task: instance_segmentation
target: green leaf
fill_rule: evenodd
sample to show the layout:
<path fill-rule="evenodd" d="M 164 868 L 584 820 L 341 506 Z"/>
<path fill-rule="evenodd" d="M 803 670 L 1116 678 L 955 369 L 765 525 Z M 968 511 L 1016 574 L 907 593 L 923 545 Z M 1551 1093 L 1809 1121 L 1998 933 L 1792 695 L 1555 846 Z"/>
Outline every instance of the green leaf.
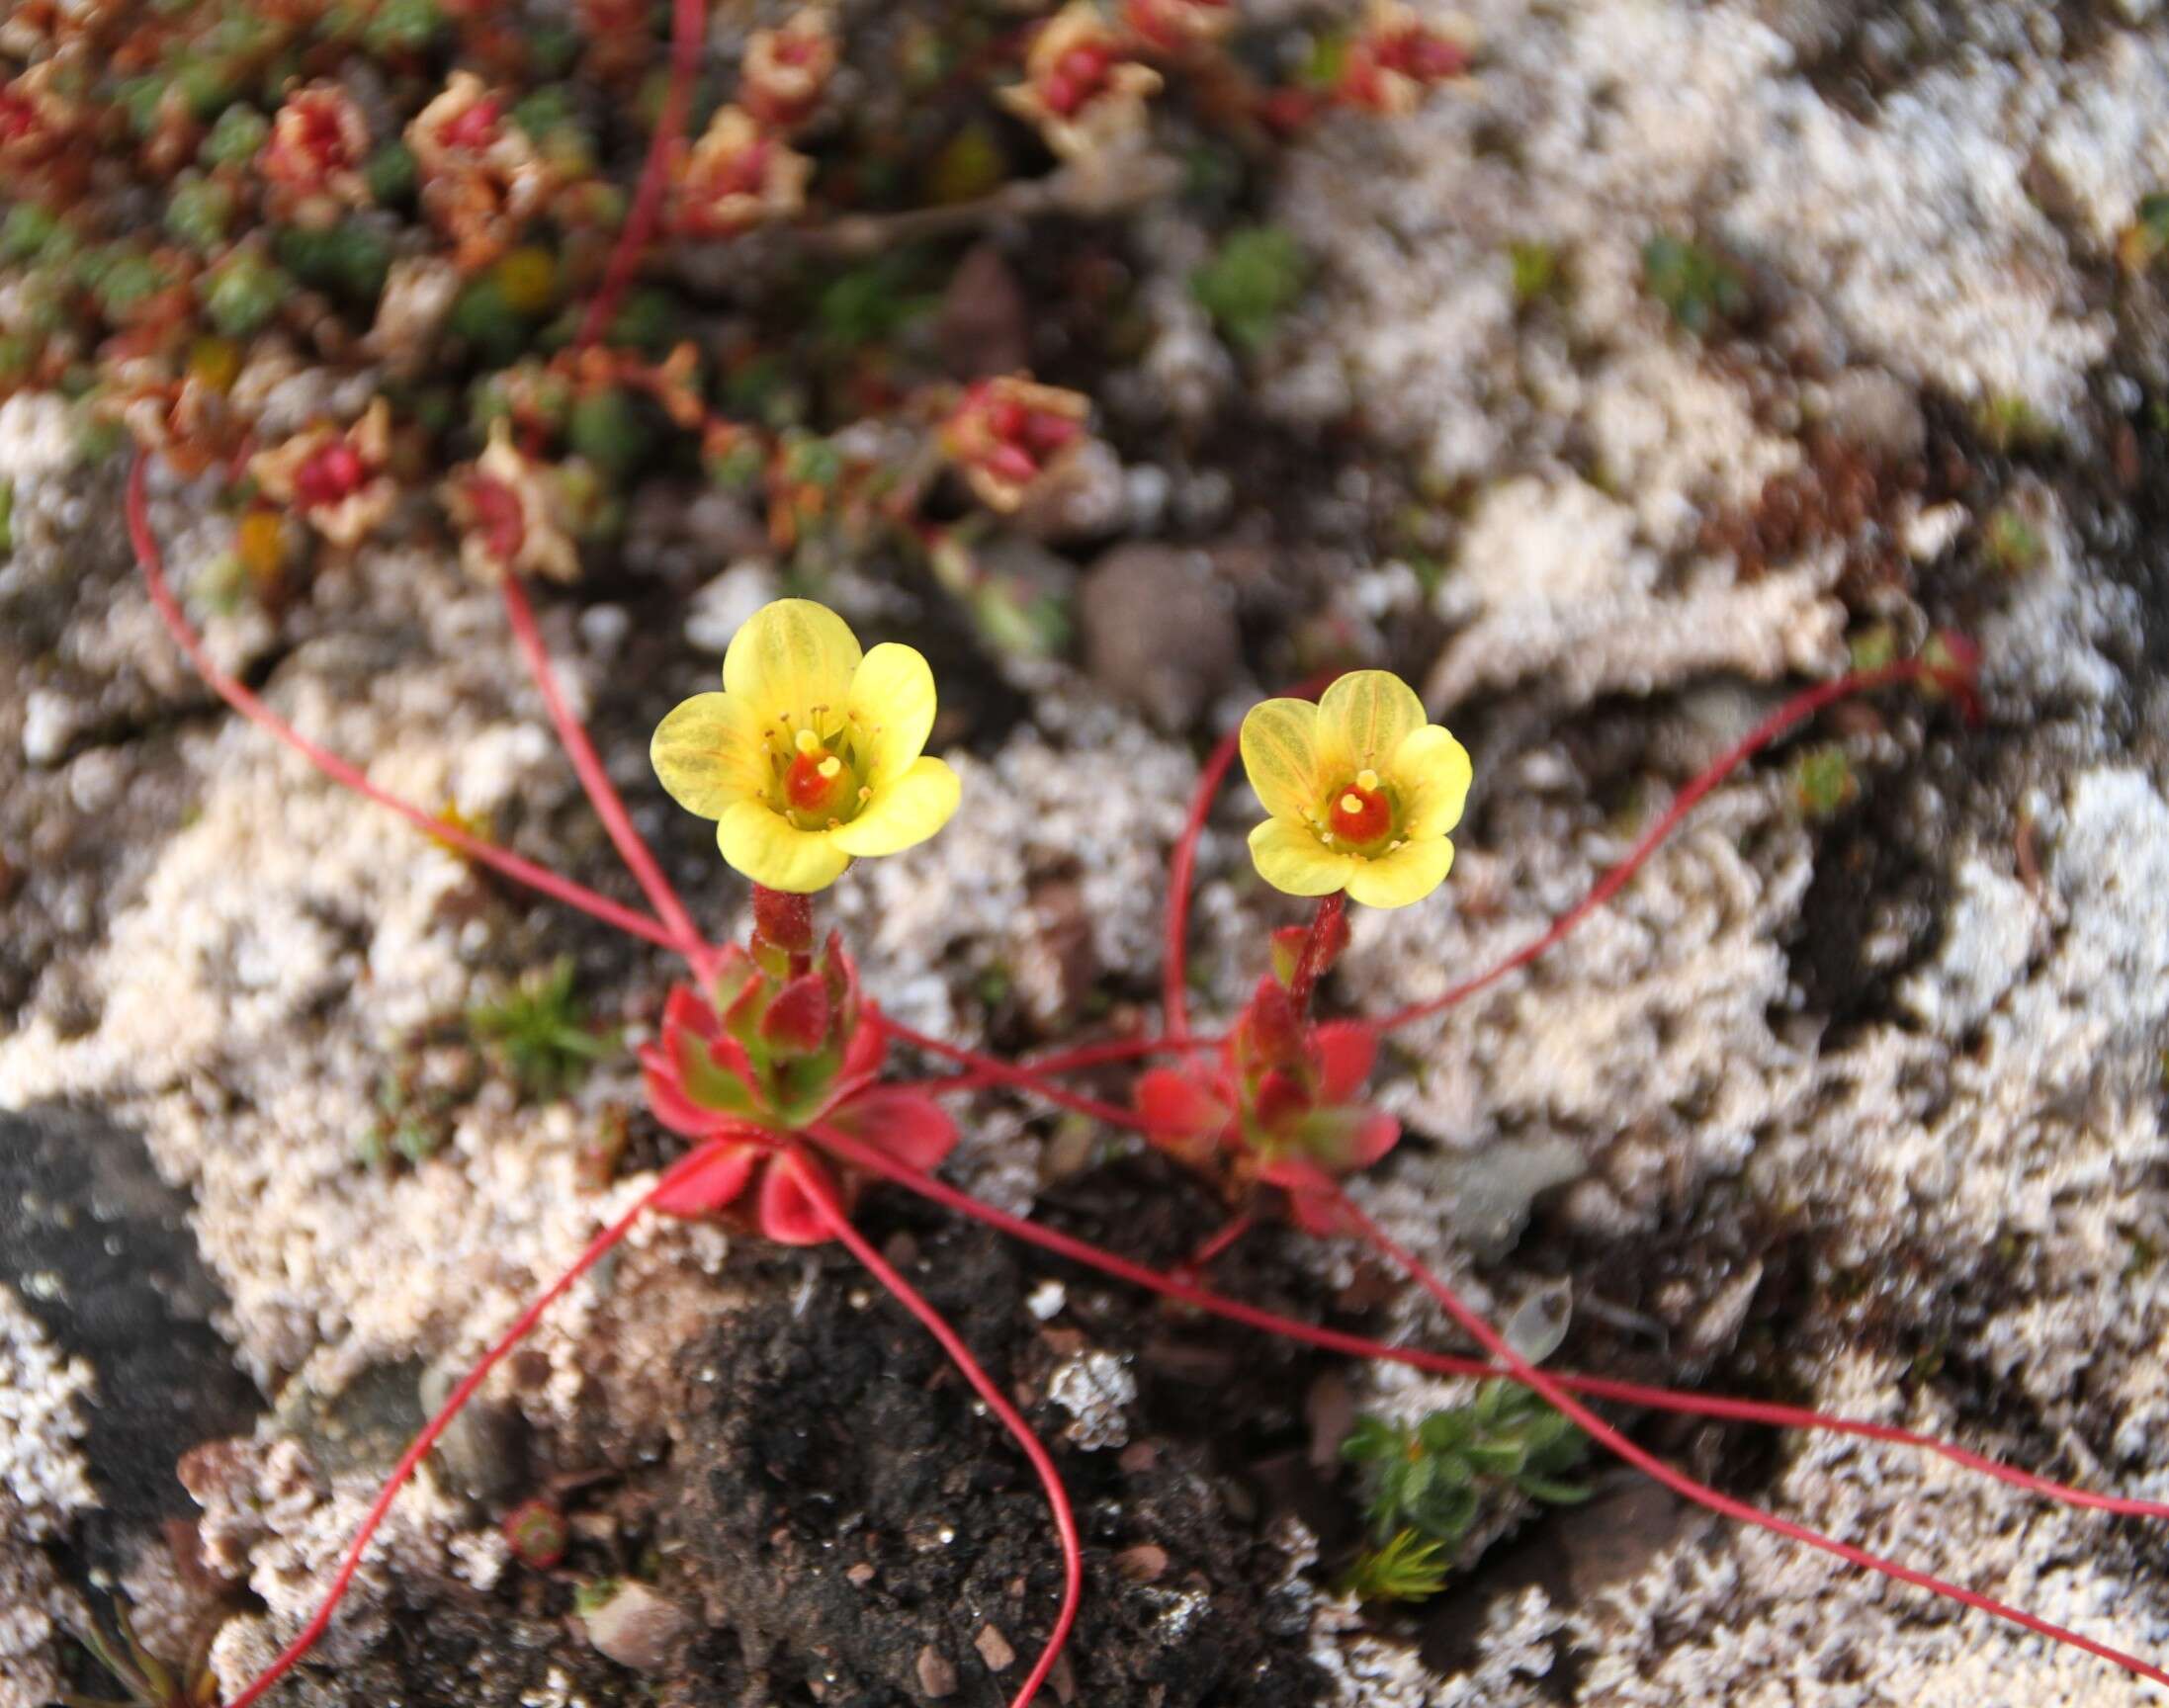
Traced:
<path fill-rule="evenodd" d="M 1479 1474 L 1510 1477 L 1518 1474 L 1525 1466 L 1526 1455 L 1521 1445 L 1512 1441 L 1472 1442 L 1461 1450 L 1461 1455 L 1467 1464 Z"/>
<path fill-rule="evenodd" d="M 1564 1483 L 1541 1477 L 1525 1475 L 1517 1480 L 1517 1487 L 1524 1494 L 1541 1500 L 1556 1504 L 1576 1504 L 1587 1501 L 1594 1492 L 1586 1485 Z"/>

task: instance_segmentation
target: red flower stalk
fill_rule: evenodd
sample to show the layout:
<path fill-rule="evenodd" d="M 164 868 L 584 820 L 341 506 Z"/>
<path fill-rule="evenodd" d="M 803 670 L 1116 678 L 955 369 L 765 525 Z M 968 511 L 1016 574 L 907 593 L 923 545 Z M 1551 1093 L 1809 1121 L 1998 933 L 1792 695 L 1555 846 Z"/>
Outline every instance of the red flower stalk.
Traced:
<path fill-rule="evenodd" d="M 706 1159 L 681 1169 L 675 1184 L 655 1201 L 658 1209 L 686 1218 L 727 1213 L 782 1244 L 815 1244 L 832 1238 L 829 1221 L 809 1198 L 794 1170 L 821 1167 L 801 1149 L 792 1167 L 780 1163 L 793 1139 L 818 1124 L 845 1131 L 917 1170 L 931 1169 L 949 1153 L 958 1138 L 952 1121 L 926 1093 L 877 1083 L 887 1045 L 886 1030 L 860 991 L 854 965 L 834 934 L 815 957 L 810 909 L 756 889 L 756 924 L 749 951 L 734 946 L 724 954 L 710 996 L 679 984 L 667 1000 L 660 1039 L 640 1051 L 651 1110 L 663 1127 L 696 1143 Z M 855 1176 L 845 1175 L 838 1195 L 848 1204 L 858 1188 Z"/>
<path fill-rule="evenodd" d="M 1309 1026 L 1282 980 L 1267 974 L 1216 1057 L 1147 1071 L 1136 1084 L 1136 1106 L 1151 1142 L 1186 1165 L 1217 1179 L 1232 1203 L 1261 1184 L 1286 1192 L 1292 1221 L 1312 1234 L 1338 1231 L 1338 1177 L 1374 1163 L 1392 1149 L 1400 1134 L 1396 1119 L 1355 1101 L 1376 1058 L 1377 1036 L 1369 1026 L 1348 1021 Z"/>

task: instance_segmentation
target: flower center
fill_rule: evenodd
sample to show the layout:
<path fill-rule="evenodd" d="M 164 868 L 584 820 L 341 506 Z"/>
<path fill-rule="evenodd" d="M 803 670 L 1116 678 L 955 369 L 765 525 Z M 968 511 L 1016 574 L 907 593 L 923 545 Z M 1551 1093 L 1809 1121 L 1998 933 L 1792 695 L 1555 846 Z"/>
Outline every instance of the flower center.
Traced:
<path fill-rule="evenodd" d="M 861 784 L 856 765 L 809 729 L 799 729 L 793 738 L 791 755 L 782 772 L 781 790 L 787 814 L 803 829 L 829 828 L 854 816 L 869 793 Z"/>
<path fill-rule="evenodd" d="M 518 495 L 502 481 L 484 476 L 474 479 L 467 488 L 467 497 L 487 552 L 501 563 L 511 564 L 524 543 L 526 530 L 524 511 Z"/>
<path fill-rule="evenodd" d="M 37 127 L 37 114 L 29 101 L 9 91 L 0 91 L 0 140 L 17 140 L 31 133 Z"/>
<path fill-rule="evenodd" d="M 1074 46 L 1063 54 L 1041 83 L 1040 94 L 1045 106 L 1058 117 L 1071 117 L 1102 92 L 1109 82 L 1114 56 L 1109 47 L 1096 44 Z"/>
<path fill-rule="evenodd" d="M 450 147 L 479 151 L 487 148 L 495 139 L 501 113 L 496 101 L 485 99 L 460 114 L 446 125 L 442 132 L 443 142 Z"/>
<path fill-rule="evenodd" d="M 1393 807 L 1375 771 L 1365 769 L 1333 796 L 1327 819 L 1334 841 L 1360 848 L 1380 841 L 1393 829 Z"/>
<path fill-rule="evenodd" d="M 297 472 L 295 479 L 296 498 L 303 509 L 311 509 L 335 504 L 355 493 L 365 483 L 368 471 L 360 453 L 343 441 L 330 445 L 307 460 Z"/>
<path fill-rule="evenodd" d="M 326 102 L 298 102 L 294 108 L 295 124 L 294 147 L 309 166 L 320 172 L 343 169 L 352 164 L 346 137 L 337 114 Z"/>

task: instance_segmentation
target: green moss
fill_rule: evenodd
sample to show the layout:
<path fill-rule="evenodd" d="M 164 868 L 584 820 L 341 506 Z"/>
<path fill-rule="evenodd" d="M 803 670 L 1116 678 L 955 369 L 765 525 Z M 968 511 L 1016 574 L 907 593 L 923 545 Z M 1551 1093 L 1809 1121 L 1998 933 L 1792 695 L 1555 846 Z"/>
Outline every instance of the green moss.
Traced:
<path fill-rule="evenodd" d="M 1442 1590 L 1450 1573 L 1444 1547 L 1437 1541 L 1426 1539 L 1413 1529 L 1404 1529 L 1358 1557 L 1344 1585 L 1346 1592 L 1363 1601 L 1417 1602 L 1429 1599 Z"/>
<path fill-rule="evenodd" d="M 176 179 L 165 211 L 166 230 L 179 241 L 200 253 L 211 254 L 224 241 L 236 210 L 236 195 L 229 182 L 187 170 Z"/>
<path fill-rule="evenodd" d="M 1308 261 L 1292 235 L 1278 226 L 1249 226 L 1229 233 L 1212 259 L 1191 276 L 1192 293 L 1227 340 L 1245 353 L 1257 353 L 1271 339 L 1281 316 L 1303 294 L 1308 274 Z"/>
<path fill-rule="evenodd" d="M 1509 250 L 1513 293 L 1517 306 L 1524 308 L 1561 293 L 1564 283 L 1563 260 L 1558 246 L 1549 243 L 1529 241 L 1512 243 Z"/>
<path fill-rule="evenodd" d="M 429 46 L 443 27 L 443 15 L 434 0 L 378 0 L 362 30 L 364 45 L 374 52 L 417 52 Z"/>
<path fill-rule="evenodd" d="M 1802 811 L 1811 818 L 1822 819 L 1836 815 L 1858 796 L 1859 784 L 1844 746 L 1836 742 L 1825 742 L 1805 748 L 1794 758 L 1791 775 L 1794 797 Z"/>
<path fill-rule="evenodd" d="M 292 280 L 256 245 L 238 247 L 197 280 L 197 291 L 204 309 L 216 330 L 226 337 L 247 338 L 265 328 L 292 294 Z"/>
<path fill-rule="evenodd" d="M 616 1048 L 615 1036 L 594 1028 L 574 991 L 574 974 L 571 960 L 562 957 L 549 968 L 523 977 L 516 987 L 497 1000 L 478 1002 L 468 1010 L 467 1025 L 471 1037 L 531 1096 L 554 1097 L 571 1089 L 594 1064 Z"/>
<path fill-rule="evenodd" d="M 131 253 L 119 258 L 105 270 L 95 290 L 99 306 L 109 319 L 120 320 L 171 283 L 164 269 L 146 255 Z"/>
<path fill-rule="evenodd" d="M 476 358 L 485 366 L 508 366 L 526 350 L 533 334 L 533 321 L 513 308 L 494 274 L 486 274 L 468 283 L 455 300 L 446 320 L 446 331 L 468 344 Z"/>
<path fill-rule="evenodd" d="M 8 211 L 4 221 L 0 221 L 0 257 L 10 261 L 23 261 L 41 255 L 63 229 L 58 218 L 45 209 L 30 203 L 19 203 Z"/>
<path fill-rule="evenodd" d="M 200 157 L 208 166 L 239 168 L 249 164 L 261 150 L 270 133 L 270 121 L 252 106 L 229 106 L 220 115 L 200 148 Z"/>
<path fill-rule="evenodd" d="M 1382 1544 L 1408 1533 L 1452 1548 L 1466 1537 L 1488 1497 L 1512 1489 L 1532 1499 L 1562 1504 L 1587 1499 L 1589 1489 L 1569 1479 L 1586 1457 L 1587 1442 L 1579 1428 L 1535 1394 L 1501 1379 L 1481 1384 L 1471 1404 L 1431 1412 L 1413 1428 L 1368 1416 L 1359 1419 L 1343 1448 L 1343 1457 L 1361 1468 L 1368 1520 Z"/>
<path fill-rule="evenodd" d="M 279 232 L 274 249 L 279 263 L 301 282 L 356 304 L 373 304 L 380 296 L 389 273 L 391 252 L 389 242 L 372 228 L 350 221 L 321 231 L 289 226 Z"/>
<path fill-rule="evenodd" d="M 1991 449 L 2001 454 L 2015 454 L 2047 449 L 2055 442 L 2055 431 L 2027 398 L 2016 394 L 2000 393 L 1982 399 L 1975 411 L 1976 426 Z"/>
<path fill-rule="evenodd" d="M 631 394 L 615 387 L 580 398 L 571 409 L 567 438 L 572 450 L 614 480 L 623 480 L 651 454 L 654 437 L 650 421 Z"/>
<path fill-rule="evenodd" d="M 383 206 L 400 206 L 411 202 L 417 190 L 419 180 L 418 165 L 411 151 L 403 142 L 392 141 L 375 151 L 363 168 L 363 177 L 373 199 Z"/>
<path fill-rule="evenodd" d="M 1650 239 L 1642 250 L 1644 286 L 1681 327 L 1700 337 L 1744 316 L 1751 304 L 1746 274 L 1737 264 L 1705 245 L 1665 232 Z"/>
<path fill-rule="evenodd" d="M 2037 567 L 2044 556 L 2045 547 L 2038 532 L 2018 510 L 2007 505 L 1992 514 L 1983 530 L 1983 551 L 1990 564 L 2007 575 L 2023 574 Z"/>

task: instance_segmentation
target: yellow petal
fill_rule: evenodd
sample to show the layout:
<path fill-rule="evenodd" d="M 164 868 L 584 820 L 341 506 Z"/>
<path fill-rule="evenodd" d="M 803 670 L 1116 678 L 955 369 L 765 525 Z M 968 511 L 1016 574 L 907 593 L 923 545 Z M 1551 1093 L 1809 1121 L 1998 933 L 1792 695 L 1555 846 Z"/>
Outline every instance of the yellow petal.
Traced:
<path fill-rule="evenodd" d="M 1403 835 L 1412 842 L 1442 836 L 1459 822 L 1472 777 L 1472 764 L 1465 747 L 1446 729 L 1437 726 L 1426 726 L 1410 732 L 1394 754 L 1388 774 L 1400 791 L 1404 805 Z"/>
<path fill-rule="evenodd" d="M 1310 702 L 1291 699 L 1270 699 L 1253 707 L 1244 719 L 1240 738 L 1241 755 L 1249 781 L 1269 813 L 1292 824 L 1303 824 L 1316 806 L 1320 788 L 1316 747 L 1320 708 Z"/>
<path fill-rule="evenodd" d="M 859 644 L 839 616 L 825 607 L 803 599 L 784 599 L 762 607 L 734 635 L 726 653 L 723 673 L 725 692 L 746 704 L 763 725 L 780 721 L 785 735 L 816 724 L 816 708 L 824 708 L 827 729 L 841 723 L 853 676 L 862 659 Z"/>
<path fill-rule="evenodd" d="M 830 840 L 848 856 L 876 856 L 894 853 L 921 842 L 940 830 L 954 813 L 960 800 L 960 780 L 946 762 L 923 756 L 886 784 L 875 786 L 873 797 L 856 817 L 827 833 Z"/>
<path fill-rule="evenodd" d="M 719 819 L 733 803 L 759 796 L 767 780 L 757 722 L 746 704 L 723 693 L 713 692 L 690 697 L 667 714 L 655 730 L 651 747 L 651 763 L 666 792 L 683 808 L 703 817 Z"/>
<path fill-rule="evenodd" d="M 1363 905 L 1386 909 L 1402 907 L 1429 896 L 1443 881 L 1452 864 L 1455 849 L 1449 839 L 1442 837 L 1413 843 L 1373 860 L 1357 860 L 1345 886 L 1349 898 Z"/>
<path fill-rule="evenodd" d="M 869 782 L 878 792 L 884 783 L 904 776 L 921 755 L 935 716 L 937 691 L 926 659 L 913 647 L 886 641 L 867 652 L 853 675 L 846 704 L 850 718 L 860 733 Z"/>
<path fill-rule="evenodd" d="M 1420 699 L 1408 685 L 1389 671 L 1365 670 L 1344 674 L 1326 689 L 1319 703 L 1317 753 L 1327 787 L 1337 787 L 1344 777 L 1367 769 L 1384 772 L 1404 739 L 1428 722 Z"/>
<path fill-rule="evenodd" d="M 849 866 L 850 856 L 835 845 L 830 832 L 802 831 L 764 804 L 742 801 L 729 808 L 718 821 L 718 845 L 726 862 L 756 884 L 779 892 L 806 894 L 827 888 Z"/>
<path fill-rule="evenodd" d="M 1312 832 L 1277 817 L 1260 823 L 1250 833 L 1249 844 L 1254 862 L 1264 882 L 1287 894 L 1306 897 L 1324 896 L 1345 888 L 1361 862 L 1350 856 L 1326 849 Z"/>

